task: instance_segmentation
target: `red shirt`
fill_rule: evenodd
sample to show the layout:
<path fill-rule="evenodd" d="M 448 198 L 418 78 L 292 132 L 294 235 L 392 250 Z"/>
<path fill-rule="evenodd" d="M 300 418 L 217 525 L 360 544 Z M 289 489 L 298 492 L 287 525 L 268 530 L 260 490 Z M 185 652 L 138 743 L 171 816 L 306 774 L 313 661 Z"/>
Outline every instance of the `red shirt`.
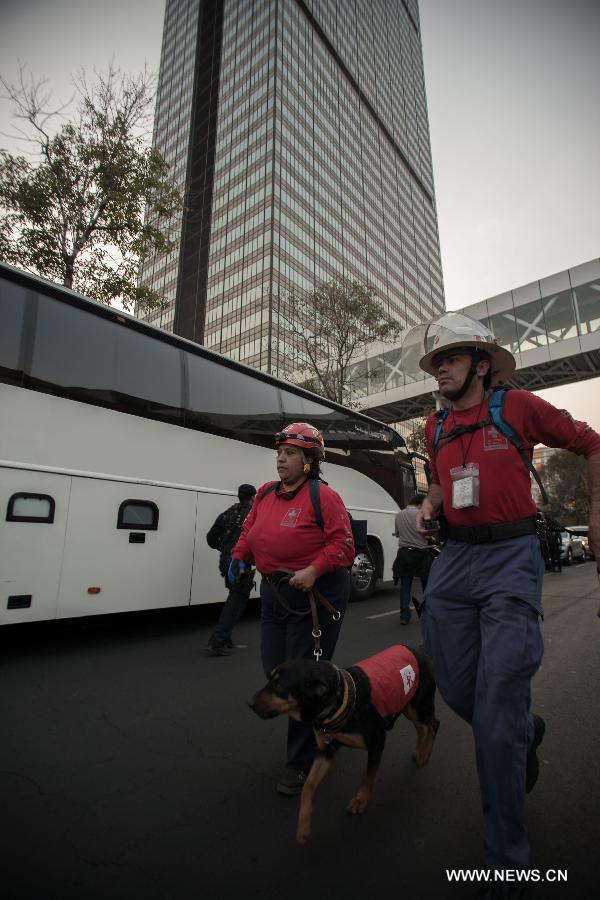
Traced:
<path fill-rule="evenodd" d="M 444 515 L 450 524 L 459 526 L 509 522 L 533 516 L 537 511 L 531 495 L 530 474 L 516 448 L 492 424 L 439 445 L 437 456 L 433 452 L 433 438 L 437 422 L 433 414 L 427 419 L 426 436 L 433 482 L 442 486 Z M 600 453 L 600 436 L 585 423 L 573 420 L 565 410 L 560 410 L 528 391 L 511 390 L 506 393 L 502 417 L 518 432 L 529 455 L 537 443 L 565 449 L 586 457 Z M 460 509 L 452 509 L 452 485 L 450 469 L 461 466 L 463 462 L 479 464 L 480 484 L 479 506 Z M 489 417 L 487 399 L 480 410 L 479 404 L 464 410 L 451 410 L 443 425 L 442 433 L 450 432 L 456 425 L 468 425 Z"/>
<path fill-rule="evenodd" d="M 319 498 L 324 529 L 320 528 L 316 520 L 308 482 L 305 482 L 297 493 L 292 493 L 291 497 L 283 491 L 273 490 L 261 499 L 266 484 L 258 490 L 254 504 L 244 523 L 241 535 L 232 552 L 232 556 L 246 562 L 254 561 L 260 573 L 267 574 L 282 569 L 297 571 L 313 564 L 320 575 L 351 566 L 355 555 L 354 541 L 347 511 L 339 495 L 328 485 L 321 482 Z"/>
<path fill-rule="evenodd" d="M 371 685 L 371 701 L 381 716 L 397 715 L 410 701 L 418 689 L 419 681 L 419 669 L 417 661 L 413 653 L 405 645 L 395 645 L 375 655 L 355 664 L 365 672 L 369 678 Z"/>

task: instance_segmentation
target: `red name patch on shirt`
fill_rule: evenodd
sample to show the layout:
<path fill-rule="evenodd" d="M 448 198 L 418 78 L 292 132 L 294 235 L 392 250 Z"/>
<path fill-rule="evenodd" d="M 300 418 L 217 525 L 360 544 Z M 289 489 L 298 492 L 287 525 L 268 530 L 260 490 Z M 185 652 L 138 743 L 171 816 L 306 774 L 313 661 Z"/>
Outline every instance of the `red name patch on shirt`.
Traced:
<path fill-rule="evenodd" d="M 302 511 L 302 508 L 289 508 L 285 513 L 281 521 L 281 525 L 284 527 L 295 527 L 298 521 L 300 515 Z"/>
<path fill-rule="evenodd" d="M 509 445 L 508 439 L 493 425 L 489 425 L 483 429 L 484 437 L 484 450 L 491 450 L 508 449 Z"/>

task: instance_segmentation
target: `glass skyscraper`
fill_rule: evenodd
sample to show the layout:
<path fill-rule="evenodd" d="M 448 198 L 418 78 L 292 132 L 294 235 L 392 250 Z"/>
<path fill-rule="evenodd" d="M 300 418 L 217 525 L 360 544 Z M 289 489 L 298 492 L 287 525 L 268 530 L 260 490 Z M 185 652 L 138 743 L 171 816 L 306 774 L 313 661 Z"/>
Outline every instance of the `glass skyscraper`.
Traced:
<path fill-rule="evenodd" d="M 140 278 L 169 297 L 170 310 L 146 317 L 152 322 L 260 369 L 285 376 L 287 353 L 278 329 L 277 297 L 292 287 L 303 290 L 343 276 L 371 286 L 403 328 L 440 312 L 444 306 L 417 0 L 167 0 L 154 140 L 167 159 L 187 201 L 182 216 L 163 225 L 182 241 L 170 258 L 147 260 Z"/>

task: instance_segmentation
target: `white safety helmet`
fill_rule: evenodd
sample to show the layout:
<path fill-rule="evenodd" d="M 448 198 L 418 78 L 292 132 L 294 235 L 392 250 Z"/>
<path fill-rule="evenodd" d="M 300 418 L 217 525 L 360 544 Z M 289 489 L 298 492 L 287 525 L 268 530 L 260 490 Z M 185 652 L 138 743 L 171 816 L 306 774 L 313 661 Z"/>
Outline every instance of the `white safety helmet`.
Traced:
<path fill-rule="evenodd" d="M 491 360 L 491 386 L 495 387 L 505 383 L 515 371 L 516 361 L 512 354 L 498 344 L 496 339 L 489 329 L 480 322 L 463 313 L 448 312 L 425 326 L 418 326 L 413 337 L 413 346 L 415 337 L 421 345 L 424 354 L 419 360 L 419 367 L 432 376 L 437 377 L 438 367 L 435 363 L 436 357 L 446 355 L 448 351 L 464 348 L 468 351 L 479 350 L 488 354 Z"/>

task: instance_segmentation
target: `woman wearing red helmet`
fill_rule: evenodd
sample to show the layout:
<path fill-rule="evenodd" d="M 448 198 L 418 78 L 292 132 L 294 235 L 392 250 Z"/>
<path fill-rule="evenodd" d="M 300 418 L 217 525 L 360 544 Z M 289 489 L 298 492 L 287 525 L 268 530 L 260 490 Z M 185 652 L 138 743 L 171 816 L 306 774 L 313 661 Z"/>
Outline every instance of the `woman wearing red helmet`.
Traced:
<path fill-rule="evenodd" d="M 291 423 L 275 436 L 276 462 L 279 481 L 268 483 L 259 488 L 254 505 L 244 524 L 241 536 L 232 551 L 230 581 L 241 575 L 247 564 L 254 563 L 261 574 L 261 658 L 266 675 L 287 659 L 313 658 L 315 643 L 307 593 L 313 590 L 324 597 L 335 610 L 336 618 L 323 605 L 318 605 L 321 658 L 330 659 L 334 651 L 350 592 L 349 568 L 352 564 L 355 552 L 349 516 L 339 495 L 320 478 L 320 463 L 325 454 L 323 437 L 318 429 L 308 423 Z M 316 751 L 312 727 L 289 719 L 286 768 L 276 788 L 282 794 L 296 794 L 300 792 Z"/>

